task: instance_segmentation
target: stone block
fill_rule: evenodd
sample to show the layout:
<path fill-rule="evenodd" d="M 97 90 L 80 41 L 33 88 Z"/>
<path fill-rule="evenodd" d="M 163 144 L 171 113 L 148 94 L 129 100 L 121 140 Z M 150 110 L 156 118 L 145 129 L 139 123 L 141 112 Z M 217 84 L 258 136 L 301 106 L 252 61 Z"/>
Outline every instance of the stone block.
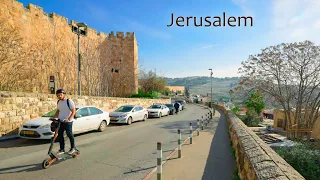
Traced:
<path fill-rule="evenodd" d="M 3 112 L 0 112 L 0 118 L 5 118 L 6 116 L 7 115 Z"/>
<path fill-rule="evenodd" d="M 268 167 L 270 168 L 266 168 L 258 171 L 259 170 L 256 170 L 257 178 L 260 179 L 264 179 L 275 178 L 279 176 L 284 176 L 284 173 L 277 167 Z"/>
<path fill-rule="evenodd" d="M 273 178 L 269 178 L 269 180 L 290 180 L 285 176 L 280 176 Z"/>
<path fill-rule="evenodd" d="M 17 115 L 16 110 L 13 110 L 9 111 L 5 111 L 5 117 L 10 118 L 8 117 L 12 117 Z"/>
<path fill-rule="evenodd" d="M 30 107 L 30 104 L 28 103 L 24 103 L 22 107 L 24 109 L 26 109 Z"/>
<path fill-rule="evenodd" d="M 249 141 L 242 142 L 240 137 L 240 140 L 241 144 L 245 151 L 249 152 L 251 151 L 248 151 L 248 150 L 259 147 L 260 150 L 260 146 L 254 141 L 253 140 Z"/>
<path fill-rule="evenodd" d="M 1 125 L 4 125 L 9 124 L 10 120 L 9 122 L 9 118 L 1 118 Z"/>
<path fill-rule="evenodd" d="M 17 105 L 19 103 L 23 103 L 23 97 L 17 97 L 15 98 L 16 100 Z"/>
<path fill-rule="evenodd" d="M 32 113 L 34 114 L 38 114 L 39 112 L 39 107 L 34 107 L 36 108 L 32 108 Z"/>
<path fill-rule="evenodd" d="M 16 110 L 20 109 L 16 104 L 12 104 L 12 110 Z"/>
<path fill-rule="evenodd" d="M 9 121 L 12 125 L 12 123 L 22 122 L 22 116 L 13 116 L 15 117 L 11 117 L 10 116 Z"/>
<path fill-rule="evenodd" d="M 30 115 L 23 115 L 22 117 L 22 121 L 25 122 L 25 121 L 30 120 Z"/>
<path fill-rule="evenodd" d="M 13 110 L 13 105 L 11 104 L 3 104 L 2 107 L 3 111 L 8 111 Z"/>
<path fill-rule="evenodd" d="M 26 114 L 30 114 L 29 115 L 33 113 L 33 109 L 28 108 L 28 109 L 25 110 Z"/>
<path fill-rule="evenodd" d="M 271 161 L 272 160 L 269 156 L 265 154 L 260 154 L 262 155 L 255 156 L 250 158 L 250 162 L 254 164 L 257 163 L 264 161 Z"/>
<path fill-rule="evenodd" d="M 17 116 L 22 116 L 26 114 L 26 113 L 25 109 L 20 109 L 18 110 L 17 111 Z"/>

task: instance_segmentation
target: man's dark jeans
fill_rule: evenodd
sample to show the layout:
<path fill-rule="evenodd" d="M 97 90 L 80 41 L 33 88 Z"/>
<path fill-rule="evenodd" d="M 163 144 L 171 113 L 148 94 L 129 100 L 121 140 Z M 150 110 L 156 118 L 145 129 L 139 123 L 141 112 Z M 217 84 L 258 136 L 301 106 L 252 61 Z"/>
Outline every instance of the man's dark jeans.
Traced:
<path fill-rule="evenodd" d="M 74 138 L 72 131 L 72 128 L 73 122 L 68 122 L 66 123 L 61 123 L 60 128 L 58 133 L 60 145 L 60 150 L 65 150 L 65 142 L 63 134 L 65 130 L 66 132 L 66 133 L 70 140 L 71 148 L 74 148 L 75 147 Z"/>

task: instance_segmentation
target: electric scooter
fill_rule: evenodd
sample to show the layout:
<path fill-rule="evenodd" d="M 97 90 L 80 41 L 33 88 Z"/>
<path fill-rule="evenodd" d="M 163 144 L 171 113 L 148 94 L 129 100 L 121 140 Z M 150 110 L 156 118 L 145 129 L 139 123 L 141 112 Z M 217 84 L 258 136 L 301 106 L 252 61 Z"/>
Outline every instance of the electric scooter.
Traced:
<path fill-rule="evenodd" d="M 60 119 L 49 119 L 54 122 L 51 123 L 51 131 L 54 132 L 54 136 L 51 138 L 51 142 L 50 147 L 48 153 L 48 155 L 51 157 L 46 159 L 42 162 L 42 167 L 45 169 L 49 168 L 53 162 L 60 160 L 65 160 L 72 157 L 73 158 L 77 157 L 80 153 L 80 151 L 76 148 L 75 147 L 75 152 L 72 154 L 68 154 L 70 153 L 66 152 L 62 154 L 58 154 L 54 152 L 52 152 L 53 146 L 54 143 L 57 138 L 59 129 L 60 127 L 61 123 Z"/>

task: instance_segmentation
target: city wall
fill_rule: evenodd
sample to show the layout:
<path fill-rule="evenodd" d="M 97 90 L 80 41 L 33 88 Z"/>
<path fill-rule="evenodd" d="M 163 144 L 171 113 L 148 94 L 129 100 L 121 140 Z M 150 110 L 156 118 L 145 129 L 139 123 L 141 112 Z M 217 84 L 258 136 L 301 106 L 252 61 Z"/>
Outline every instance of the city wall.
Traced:
<path fill-rule="evenodd" d="M 71 31 L 71 25 L 75 25 L 76 22 L 72 20 L 69 22 L 67 18 L 54 13 L 45 13 L 41 7 L 29 3 L 26 7 L 21 3 L 15 0 L 0 0 L 0 26 L 1 36 L 6 38 L 6 42 L 0 42 L 3 44 L 0 48 L 6 48 L 14 53 L 2 54 L 5 52 L 0 52 L 0 90 L 11 91 L 49 92 L 49 76 L 55 76 L 57 88 L 61 87 L 67 89 L 74 94 L 77 94 L 78 62 L 77 55 L 78 36 Z M 83 94 L 90 95 L 112 95 L 115 88 L 121 95 L 128 95 L 137 93 L 138 89 L 138 46 L 134 32 L 112 32 L 108 34 L 92 29 L 88 23 L 88 35 L 80 38 L 81 70 Z M 112 74 L 111 69 L 121 69 L 116 75 Z M 2 61 L 1 57 L 5 57 Z"/>
<path fill-rule="evenodd" d="M 257 135 L 252 131 L 237 117 L 229 110 L 226 110 L 225 107 L 219 105 L 215 105 L 214 108 L 219 109 L 224 112 L 227 118 L 229 126 L 229 132 L 233 147 L 235 149 L 236 161 L 238 170 L 240 178 L 246 180 L 262 180 L 266 179 L 297 180 L 304 180 L 305 178 L 298 173 L 295 169 L 282 158 L 271 148 Z"/>
<path fill-rule="evenodd" d="M 52 94 L 36 93 L 32 93 L 6 92 L 0 91 L 0 137 L 6 135 L 16 135 L 20 126 L 25 122 L 31 119 L 39 116 L 47 112 L 56 108 L 57 102 L 57 97 Z M 92 105 L 102 109 L 107 112 L 111 112 L 121 105 L 140 105 L 146 108 L 155 103 L 169 103 L 172 101 L 169 99 L 148 99 L 128 98 L 98 97 L 80 96 L 67 95 L 67 97 L 73 100 L 76 105 Z"/>

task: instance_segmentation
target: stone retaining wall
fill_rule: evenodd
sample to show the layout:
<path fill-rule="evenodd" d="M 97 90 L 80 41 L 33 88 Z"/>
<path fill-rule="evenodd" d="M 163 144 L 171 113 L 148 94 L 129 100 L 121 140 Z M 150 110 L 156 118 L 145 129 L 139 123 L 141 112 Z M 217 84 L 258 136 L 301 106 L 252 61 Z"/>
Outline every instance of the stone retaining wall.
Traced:
<path fill-rule="evenodd" d="M 5 92 L 0 92 L 0 136 L 8 135 L 17 134 L 19 127 L 25 122 L 29 120 L 45 113 L 56 108 L 57 101 L 57 97 L 53 94 L 27 93 Z M 76 105 L 93 105 L 103 110 L 108 112 L 112 111 L 118 107 L 122 105 L 130 104 L 133 105 L 140 105 L 144 107 L 148 107 L 153 103 L 171 103 L 171 99 L 150 99 L 128 98 L 99 97 L 77 96 L 68 95 L 67 97 L 73 100 Z"/>
<path fill-rule="evenodd" d="M 262 180 L 266 179 L 289 180 L 301 180 L 305 179 L 290 165 L 282 158 L 280 156 L 252 131 L 237 117 L 229 110 L 227 110 L 222 106 L 215 105 L 215 108 L 222 110 L 225 113 L 228 120 L 230 137 L 233 144 L 236 154 L 236 160 L 240 178 L 244 180 Z"/>

